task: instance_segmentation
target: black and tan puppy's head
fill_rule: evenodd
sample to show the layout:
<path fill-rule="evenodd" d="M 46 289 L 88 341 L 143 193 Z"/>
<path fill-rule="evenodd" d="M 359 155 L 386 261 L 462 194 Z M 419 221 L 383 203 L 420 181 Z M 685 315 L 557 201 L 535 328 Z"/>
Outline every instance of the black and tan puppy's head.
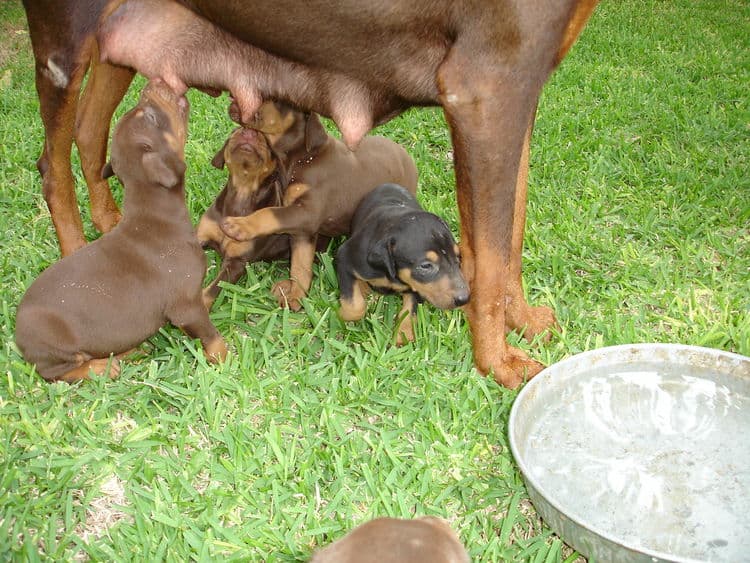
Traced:
<path fill-rule="evenodd" d="M 102 175 L 105 179 L 115 173 L 125 185 L 154 184 L 169 188 L 182 184 L 185 170 L 184 149 L 186 139 L 189 104 L 185 97 L 177 95 L 166 83 L 159 79 L 155 79 L 148 82 L 143 90 L 137 105 L 120 119 L 113 133 L 110 162 L 103 168 Z"/>
<path fill-rule="evenodd" d="M 228 185 L 239 199 L 246 199 L 251 197 L 259 188 L 262 183 L 276 168 L 276 164 L 267 141 L 263 134 L 254 129 L 238 128 L 232 132 L 222 148 L 211 161 L 213 166 L 220 169 L 226 166 L 229 172 L 230 179 Z"/>
<path fill-rule="evenodd" d="M 414 211 L 403 216 L 399 222 L 391 228 L 385 237 L 374 242 L 368 252 L 367 261 L 370 266 L 386 273 L 389 280 L 396 280 L 438 308 L 449 309 L 466 305 L 470 295 L 468 285 L 461 271 L 459 249 L 447 224 L 437 216 L 425 211 Z"/>

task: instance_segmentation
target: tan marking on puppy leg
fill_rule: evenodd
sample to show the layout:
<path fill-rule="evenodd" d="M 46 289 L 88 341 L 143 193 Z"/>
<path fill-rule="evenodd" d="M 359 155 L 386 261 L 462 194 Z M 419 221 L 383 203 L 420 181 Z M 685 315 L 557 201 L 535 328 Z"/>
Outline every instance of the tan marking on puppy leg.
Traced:
<path fill-rule="evenodd" d="M 225 359 L 228 353 L 225 341 L 221 336 L 218 336 L 204 344 L 204 351 L 207 361 L 214 363 L 223 362 Z"/>
<path fill-rule="evenodd" d="M 409 293 L 404 293 L 402 307 L 397 317 L 398 324 L 395 343 L 396 346 L 402 346 L 408 342 L 412 342 L 415 338 L 413 324 L 413 309 L 416 304 L 413 294 Z"/>
<path fill-rule="evenodd" d="M 359 320 L 363 317 L 366 310 L 366 305 L 365 294 L 366 283 L 358 279 L 353 288 L 352 300 L 340 299 L 339 317 L 344 321 L 355 321 Z"/>
<path fill-rule="evenodd" d="M 57 379 L 57 381 L 63 381 L 70 384 L 75 383 L 82 380 L 86 380 L 90 379 L 90 372 L 97 376 L 108 374 L 110 379 L 114 379 L 119 375 L 120 369 L 119 360 L 115 357 L 111 358 L 94 359 L 84 362 L 82 365 L 67 372 Z"/>
<path fill-rule="evenodd" d="M 252 251 L 255 245 L 255 241 L 253 240 L 242 242 L 231 239 L 225 236 L 221 242 L 221 254 L 224 259 L 237 258 L 241 257 Z"/>
<path fill-rule="evenodd" d="M 298 311 L 302 308 L 301 299 L 307 295 L 312 281 L 312 267 L 315 253 L 316 239 L 311 239 L 304 237 L 294 237 L 291 242 L 290 279 L 276 283 L 272 291 L 281 307 L 287 306 L 294 311 Z"/>
<path fill-rule="evenodd" d="M 207 311 L 210 311 L 216 298 L 212 294 L 211 296 L 210 288 L 204 288 L 202 292 L 202 300 L 205 307 Z"/>
<path fill-rule="evenodd" d="M 220 244 L 222 240 L 226 238 L 223 232 L 216 221 L 205 216 L 202 216 L 196 229 L 196 237 L 201 244 L 211 241 Z"/>
<path fill-rule="evenodd" d="M 221 227 L 224 233 L 234 239 L 240 241 L 244 241 L 261 236 L 265 236 L 282 232 L 284 227 L 276 217 L 273 211 L 274 208 L 265 208 L 255 212 L 248 216 L 244 217 L 227 217 L 222 220 Z"/>

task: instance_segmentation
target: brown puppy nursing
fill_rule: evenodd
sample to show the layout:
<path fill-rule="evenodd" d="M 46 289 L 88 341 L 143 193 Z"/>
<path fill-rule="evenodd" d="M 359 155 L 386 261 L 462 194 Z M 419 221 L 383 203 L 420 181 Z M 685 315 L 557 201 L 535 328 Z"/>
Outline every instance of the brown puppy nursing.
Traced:
<path fill-rule="evenodd" d="M 277 166 L 265 137 L 255 129 L 237 128 L 232 132 L 222 148 L 213 158 L 212 165 L 220 169 L 226 167 L 229 173 L 226 184 L 211 206 L 200 219 L 196 234 L 199 241 L 205 248 L 212 248 L 222 256 L 222 265 L 216 277 L 204 290 L 204 302 L 209 309 L 220 292 L 220 282 L 236 283 L 244 273 L 246 263 L 255 261 L 288 258 L 290 253 L 290 240 L 288 235 L 274 235 L 241 242 L 226 236 L 219 226 L 225 216 L 243 216 L 265 207 L 282 205 L 283 187 Z"/>
<path fill-rule="evenodd" d="M 247 216 L 225 217 L 219 225 L 225 234 L 238 241 L 247 241 L 272 235 L 287 234 L 291 237 L 291 279 L 279 282 L 273 288 L 280 305 L 298 310 L 311 285 L 313 260 L 319 236 L 334 237 L 349 233 L 351 219 L 360 202 L 372 189 L 385 182 L 399 183 L 415 194 L 417 186 L 417 171 L 415 163 L 401 146 L 384 137 L 370 136 L 363 138 L 356 151 L 350 151 L 344 143 L 327 134 L 316 114 L 305 114 L 278 102 L 266 102 L 249 126 L 264 132 L 277 159 L 285 188 L 282 205 L 262 208 Z"/>
<path fill-rule="evenodd" d="M 360 525 L 344 537 L 314 554 L 309 563 L 469 563 L 470 559 L 465 549 L 454 532 L 443 519 L 432 517 L 422 517 L 412 520 L 389 518 L 379 518 Z"/>
<path fill-rule="evenodd" d="M 184 147 L 187 131 L 188 101 L 176 94 L 161 79 L 147 83 L 136 107 L 123 116 L 114 132 L 111 153 L 111 169 L 124 185 L 124 217 L 114 230 L 46 269 L 29 288 L 18 307 L 16 319 L 16 342 L 23 355 L 46 380 L 73 382 L 88 378 L 90 373 L 116 376 L 119 371 L 117 356 L 137 346 L 155 333 L 168 321 L 202 342 L 207 358 L 212 361 L 224 359 L 226 351 L 224 340 L 210 321 L 201 296 L 206 264 L 204 254 L 195 236 L 185 202 L 184 179 Z"/>

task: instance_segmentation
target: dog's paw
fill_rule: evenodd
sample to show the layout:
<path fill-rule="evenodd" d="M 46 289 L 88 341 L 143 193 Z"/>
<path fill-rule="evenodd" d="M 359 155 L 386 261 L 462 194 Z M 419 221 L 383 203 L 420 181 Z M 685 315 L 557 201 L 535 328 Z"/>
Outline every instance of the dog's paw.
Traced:
<path fill-rule="evenodd" d="M 244 217 L 227 217 L 222 220 L 220 226 L 223 232 L 229 237 L 238 241 L 246 241 L 252 238 L 252 233 L 250 233 L 244 224 Z"/>
<path fill-rule="evenodd" d="M 212 363 L 216 363 L 223 362 L 227 356 L 228 350 L 225 341 L 220 335 L 207 343 L 204 348 L 204 352 L 207 360 Z"/>
<path fill-rule="evenodd" d="M 293 311 L 297 312 L 302 309 L 301 299 L 306 296 L 297 283 L 290 279 L 280 281 L 275 284 L 272 289 L 272 294 L 275 296 L 280 307 L 287 307 Z"/>
<path fill-rule="evenodd" d="M 544 365 L 532 359 L 521 349 L 506 345 L 504 355 L 498 351 L 490 357 L 483 357 L 475 351 L 475 364 L 478 370 L 485 375 L 492 373 L 496 382 L 510 389 L 514 389 L 523 382 L 531 379 L 543 369 Z"/>
<path fill-rule="evenodd" d="M 507 313 L 506 333 L 517 329 L 524 339 L 530 342 L 539 336 L 544 344 L 551 339 L 551 331 L 559 328 L 554 311 L 551 308 L 542 306 L 534 307 L 526 305 L 523 309 L 522 313 L 517 311 Z"/>

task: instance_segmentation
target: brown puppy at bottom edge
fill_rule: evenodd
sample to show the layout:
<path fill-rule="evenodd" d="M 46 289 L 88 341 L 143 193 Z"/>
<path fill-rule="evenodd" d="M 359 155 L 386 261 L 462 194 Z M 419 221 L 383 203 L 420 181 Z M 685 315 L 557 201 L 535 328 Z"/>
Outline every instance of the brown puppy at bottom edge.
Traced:
<path fill-rule="evenodd" d="M 187 132 L 188 102 L 184 97 L 176 95 L 162 80 L 147 83 L 136 106 L 121 118 L 113 136 L 110 164 L 102 174 L 116 173 L 124 186 L 123 219 L 113 230 L 46 269 L 30 286 L 18 307 L 16 319 L 16 342 L 25 359 L 34 365 L 44 380 L 72 382 L 90 378 L 89 374 L 116 376 L 119 372 L 118 355 L 129 351 L 154 334 L 168 321 L 202 342 L 207 358 L 212 361 L 224 359 L 226 351 L 224 340 L 209 319 L 200 294 L 206 266 L 204 253 L 196 239 L 185 202 L 184 179 L 184 146 Z"/>
<path fill-rule="evenodd" d="M 465 305 L 469 300 L 469 289 L 460 267 L 459 249 L 447 224 L 437 216 L 422 209 L 413 195 L 401 186 L 394 184 L 382 184 L 363 199 L 352 220 L 350 237 L 339 249 L 335 260 L 340 292 L 340 317 L 347 322 L 362 319 L 366 309 L 366 295 L 370 287 L 381 293 L 400 293 L 403 297 L 403 306 L 399 315 L 400 323 L 397 329 L 396 346 L 414 340 L 413 321 L 417 306 L 423 299 L 442 309 L 449 309 Z"/>
<path fill-rule="evenodd" d="M 353 152 L 343 142 L 329 135 L 316 114 L 300 112 L 281 102 L 265 102 L 256 117 L 247 125 L 264 133 L 277 160 L 285 189 L 282 205 L 263 208 L 245 217 L 225 217 L 220 226 L 224 233 L 238 241 L 246 241 L 265 236 L 287 234 L 291 237 L 290 279 L 276 283 L 273 290 L 280 306 L 287 306 L 295 311 L 301 309 L 301 301 L 310 289 L 313 274 L 312 267 L 319 238 L 345 235 L 350 232 L 351 219 L 361 201 L 372 189 L 385 182 L 399 183 L 414 193 L 417 189 L 417 167 L 404 148 L 389 139 L 378 136 L 365 136 Z"/>
<path fill-rule="evenodd" d="M 470 559 L 465 549 L 454 532 L 443 519 L 432 517 L 422 517 L 411 520 L 391 518 L 378 518 L 359 526 L 344 537 L 314 554 L 309 563 L 469 563 Z"/>

